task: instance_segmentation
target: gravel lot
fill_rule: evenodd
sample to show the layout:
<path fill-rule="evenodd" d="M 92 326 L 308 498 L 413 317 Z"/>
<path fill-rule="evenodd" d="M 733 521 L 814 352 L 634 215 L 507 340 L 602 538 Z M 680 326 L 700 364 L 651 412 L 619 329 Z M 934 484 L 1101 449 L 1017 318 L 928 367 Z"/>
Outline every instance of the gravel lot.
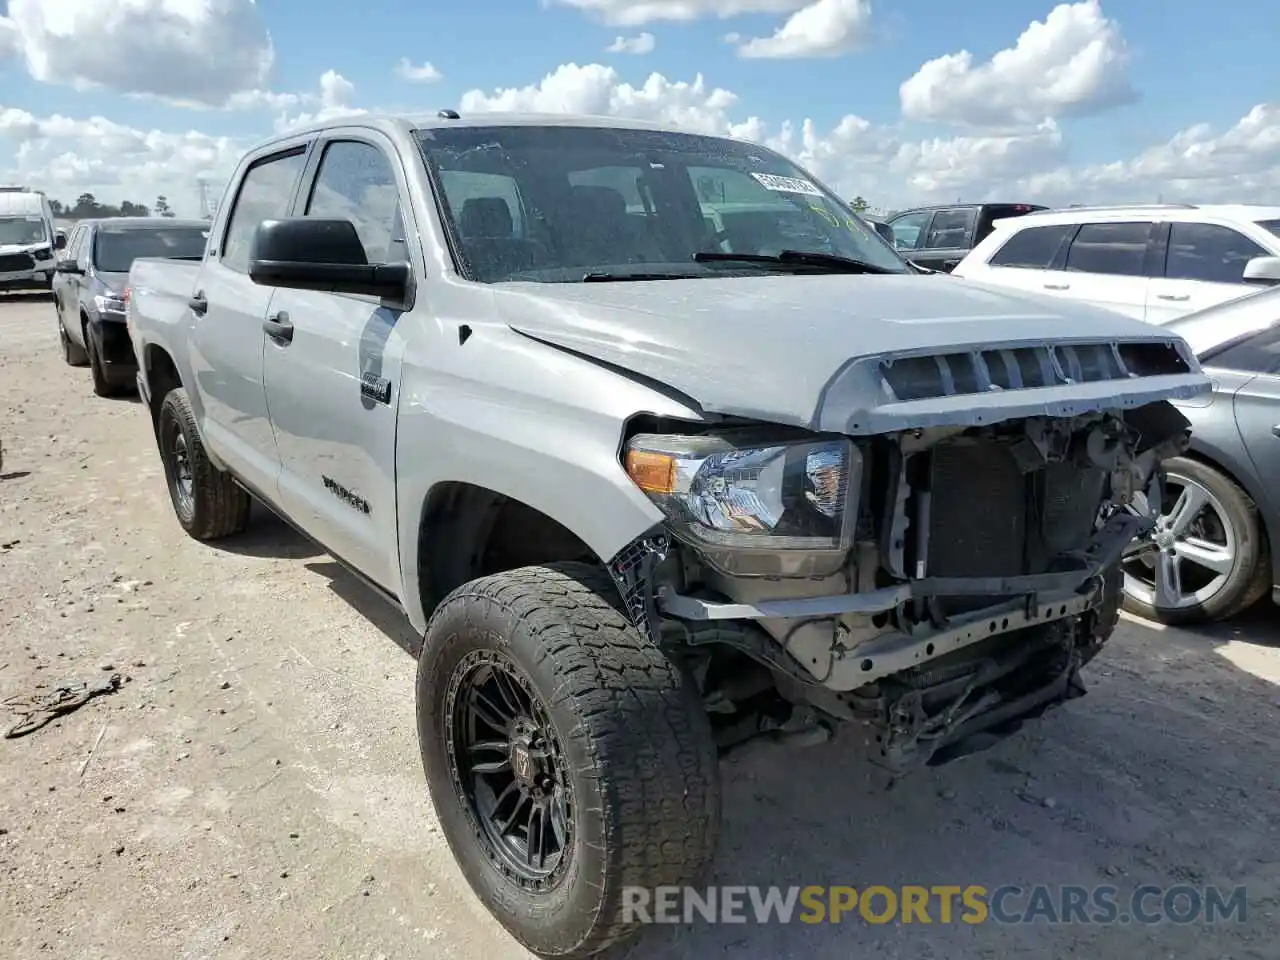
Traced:
<path fill-rule="evenodd" d="M 412 719 L 413 638 L 406 622 L 315 548 L 267 515 L 245 536 L 214 548 L 188 540 L 173 520 L 147 418 L 135 401 L 94 398 L 86 371 L 63 365 L 47 298 L 0 297 L 0 435 L 5 451 L 0 487 L 0 698 L 36 693 L 47 684 L 122 674 L 124 686 L 30 736 L 0 742 L 0 956 L 151 960 L 182 958 L 526 958 L 471 895 L 454 866 L 425 792 Z M 764 748 L 725 761 L 725 827 L 716 873 L 721 884 L 1116 884 L 1245 884 L 1250 892 L 1247 921 L 1217 926 L 869 925 L 856 918 L 837 926 L 692 925 L 655 929 L 625 954 L 638 960 L 736 955 L 766 958 L 955 958 L 1000 956 L 1210 960 L 1280 957 L 1280 777 L 1280 615 L 1270 607 L 1213 631 L 1157 630 L 1128 619 L 1088 673 L 1091 692 L 982 756 L 921 774 L 887 793 L 851 746 L 841 742 L 785 754 Z"/>

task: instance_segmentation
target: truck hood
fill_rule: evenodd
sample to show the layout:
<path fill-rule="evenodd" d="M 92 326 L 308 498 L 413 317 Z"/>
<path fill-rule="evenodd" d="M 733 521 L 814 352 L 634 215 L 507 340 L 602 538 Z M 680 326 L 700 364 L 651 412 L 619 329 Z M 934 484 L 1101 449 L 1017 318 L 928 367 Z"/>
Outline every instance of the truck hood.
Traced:
<path fill-rule="evenodd" d="M 1178 336 L 1109 311 L 1046 296 L 1016 293 L 945 275 L 768 275 L 751 277 L 571 284 L 512 283 L 494 287 L 498 313 L 509 326 L 528 337 L 661 383 L 685 395 L 707 412 L 856 435 L 940 425 L 967 426 L 1036 415 L 1062 416 L 1197 396 L 1212 389 L 1190 349 Z"/>
<path fill-rule="evenodd" d="M 94 277 L 106 291 L 120 297 L 128 283 L 129 273 L 109 272 L 95 270 Z"/>

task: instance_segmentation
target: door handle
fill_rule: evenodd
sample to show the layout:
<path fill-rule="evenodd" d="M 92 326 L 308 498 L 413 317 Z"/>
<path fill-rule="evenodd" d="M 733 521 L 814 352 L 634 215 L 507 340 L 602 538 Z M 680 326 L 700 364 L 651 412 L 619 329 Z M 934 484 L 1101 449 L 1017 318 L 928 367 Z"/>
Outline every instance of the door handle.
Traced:
<path fill-rule="evenodd" d="M 1158 299 L 1169 301 L 1186 301 L 1190 298 L 1188 294 L 1157 294 Z"/>
<path fill-rule="evenodd" d="M 1271 431 L 1273 436 L 1280 437 L 1280 423 L 1272 427 Z"/>
<path fill-rule="evenodd" d="M 208 306 L 208 302 L 206 296 L 203 291 L 199 291 L 192 296 L 188 301 L 188 305 L 192 312 L 198 316 L 202 316 L 207 312 Z"/>
<path fill-rule="evenodd" d="M 1066 290 L 1070 289 L 1070 284 L 1043 283 L 1043 288 L 1049 290 Z"/>
<path fill-rule="evenodd" d="M 263 328 L 269 337 L 282 344 L 292 343 L 294 328 L 286 312 L 282 311 L 263 321 Z"/>

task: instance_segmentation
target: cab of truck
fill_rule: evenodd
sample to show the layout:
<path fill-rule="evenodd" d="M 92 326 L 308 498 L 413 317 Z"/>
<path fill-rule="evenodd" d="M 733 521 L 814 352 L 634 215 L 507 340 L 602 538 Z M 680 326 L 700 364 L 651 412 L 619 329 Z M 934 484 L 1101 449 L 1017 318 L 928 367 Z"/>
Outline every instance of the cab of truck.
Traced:
<path fill-rule="evenodd" d="M 895 247 L 913 263 L 931 270 L 950 273 L 971 249 L 992 232 L 996 221 L 1046 209 L 1043 205 L 1027 203 L 971 203 L 920 207 L 901 211 L 886 219 L 886 223 L 891 228 Z"/>

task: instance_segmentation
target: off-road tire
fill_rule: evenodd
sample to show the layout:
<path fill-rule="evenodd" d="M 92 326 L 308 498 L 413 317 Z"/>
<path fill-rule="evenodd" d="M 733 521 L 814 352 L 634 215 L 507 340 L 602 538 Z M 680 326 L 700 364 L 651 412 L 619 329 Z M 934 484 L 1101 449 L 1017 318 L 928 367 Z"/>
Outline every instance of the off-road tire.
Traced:
<path fill-rule="evenodd" d="M 1169 610 L 1158 608 L 1125 592 L 1123 599 L 1124 611 L 1143 618 L 1170 625 L 1186 625 L 1218 621 L 1233 617 L 1257 603 L 1272 586 L 1271 554 L 1256 504 L 1243 488 L 1217 468 L 1192 458 L 1176 457 L 1164 462 L 1166 471 L 1184 475 L 1204 485 L 1221 503 L 1227 516 L 1221 518 L 1231 525 L 1237 542 L 1235 564 L 1224 586 L 1205 602 L 1183 608 Z"/>
<path fill-rule="evenodd" d="M 446 596 L 429 621 L 417 671 L 417 728 L 427 783 L 446 838 L 474 893 L 517 940 L 542 957 L 579 958 L 591 956 L 634 935 L 640 926 L 624 912 L 623 889 L 701 883 L 710 867 L 719 833 L 720 799 L 717 755 L 708 718 L 691 679 L 632 625 L 606 572 L 590 564 L 567 562 L 518 569 L 473 580 Z M 524 672 L 546 709 L 567 762 L 575 818 L 564 871 L 547 889 L 534 889 L 505 874 L 451 768 L 446 701 L 454 670 L 474 651 L 498 651 Z"/>
<path fill-rule="evenodd" d="M 89 359 L 86 351 L 71 340 L 59 316 L 58 325 L 59 339 L 64 361 L 68 365 L 74 367 L 83 367 L 89 365 Z"/>
<path fill-rule="evenodd" d="M 157 443 L 173 508 L 179 523 L 190 536 L 199 541 L 211 541 L 241 532 L 247 526 L 252 500 L 245 490 L 235 483 L 230 474 L 217 468 L 209 459 L 204 449 L 186 391 L 179 386 L 170 391 L 162 400 L 156 422 Z M 177 491 L 176 465 L 174 457 L 174 431 L 180 431 L 186 447 L 186 455 L 190 465 L 192 493 L 189 503 L 183 502 Z"/>

